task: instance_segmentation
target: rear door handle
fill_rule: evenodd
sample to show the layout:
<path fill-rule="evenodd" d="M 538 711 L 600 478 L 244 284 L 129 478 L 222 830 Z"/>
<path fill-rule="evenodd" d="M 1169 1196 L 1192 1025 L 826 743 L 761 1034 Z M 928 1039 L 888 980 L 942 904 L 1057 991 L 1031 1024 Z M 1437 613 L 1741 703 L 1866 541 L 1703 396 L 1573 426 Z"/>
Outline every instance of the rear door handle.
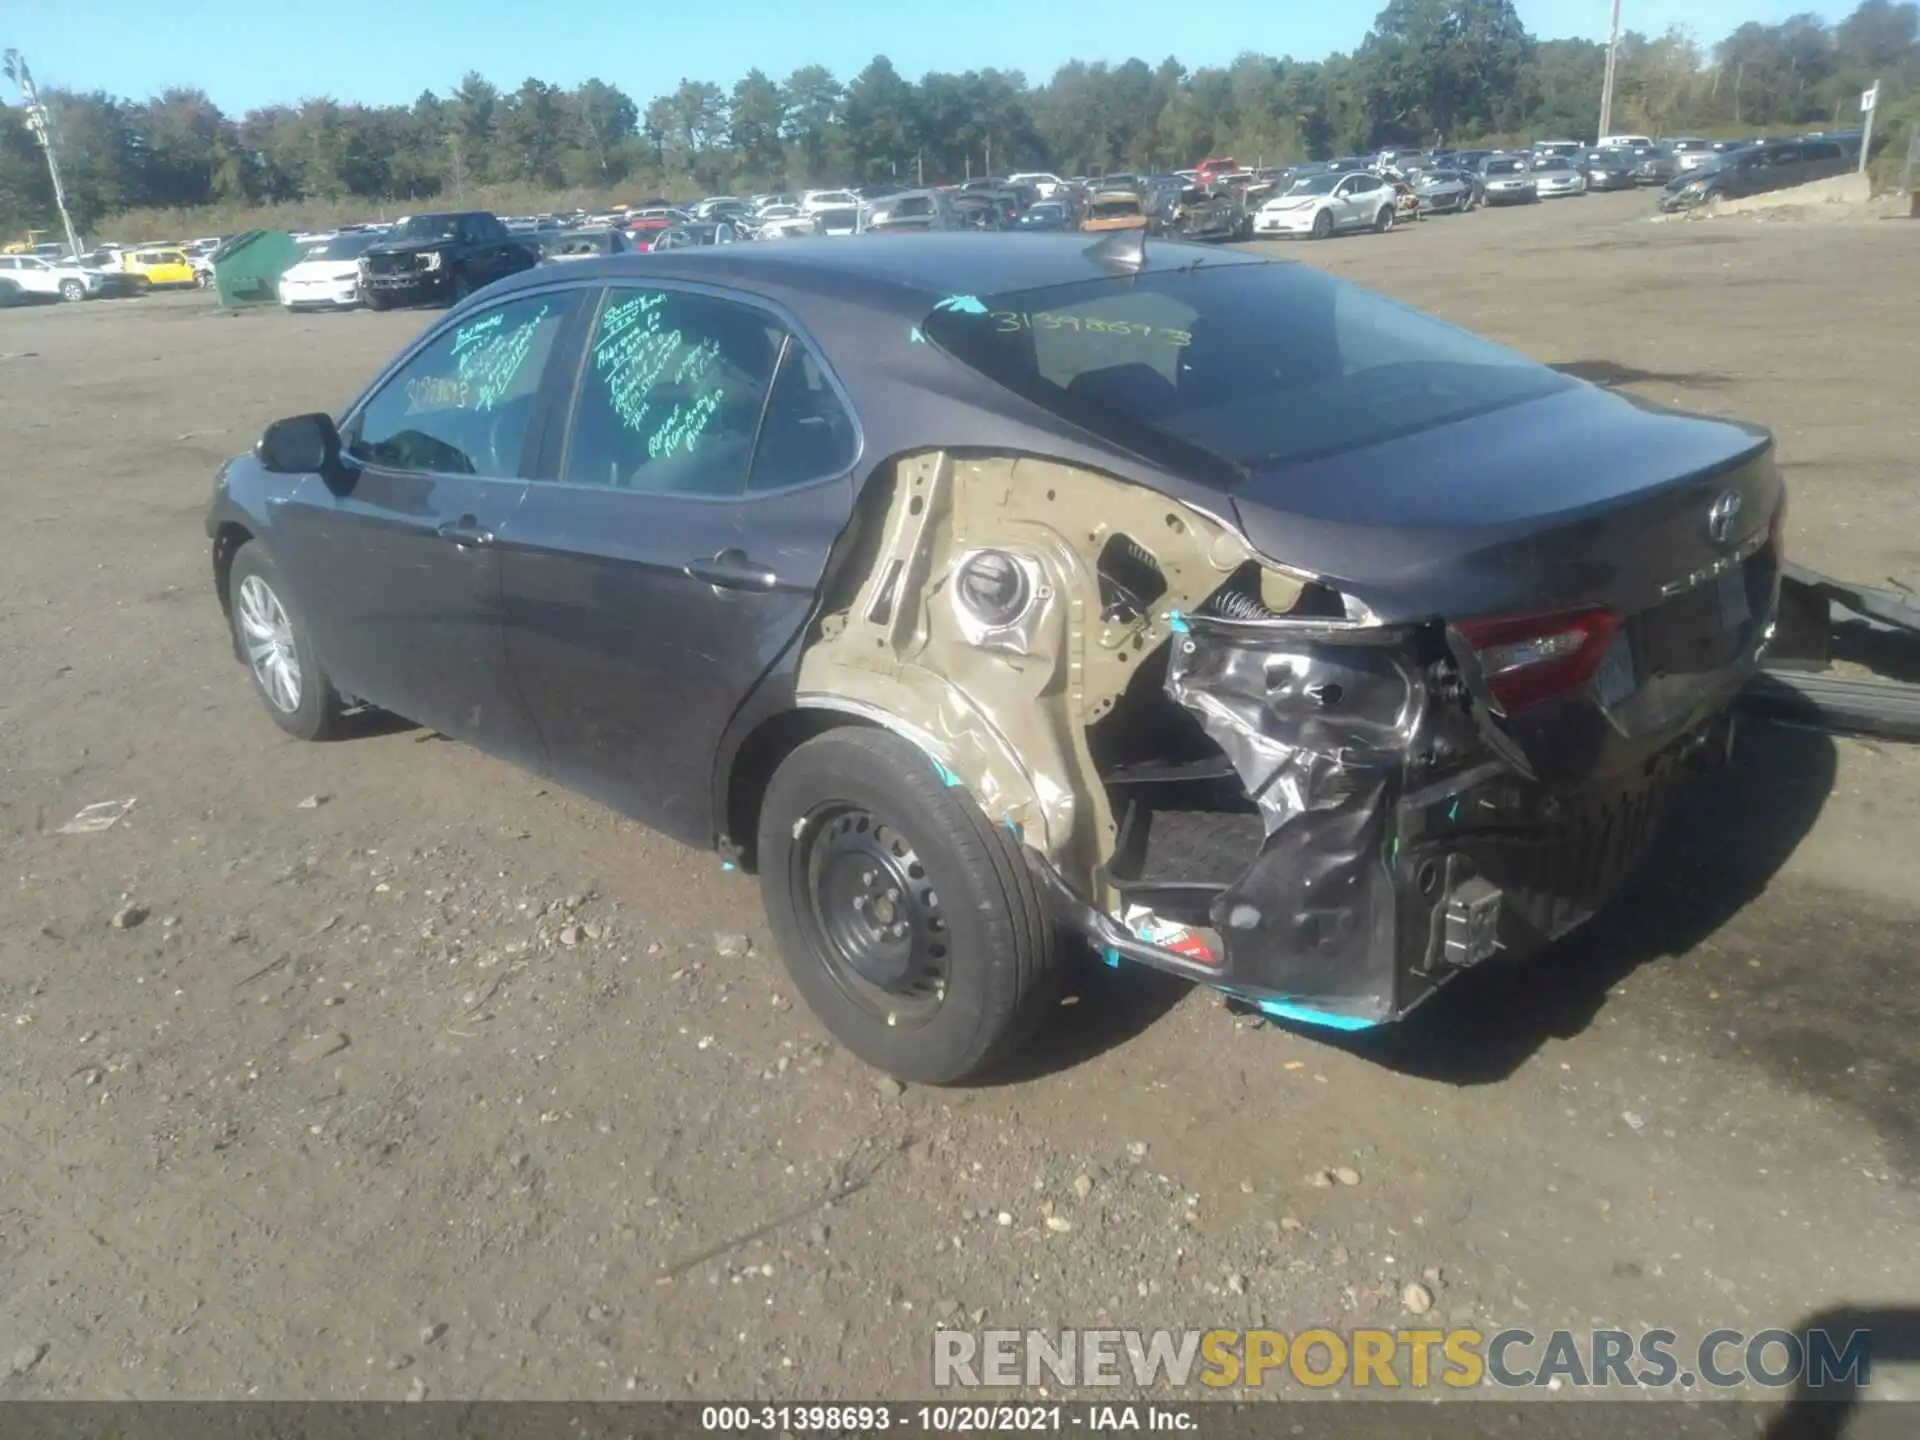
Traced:
<path fill-rule="evenodd" d="M 718 589 L 771 591 L 778 582 L 778 576 L 773 570 L 750 560 L 742 550 L 730 547 L 709 558 L 692 560 L 683 566 L 683 571 L 689 578 L 706 583 Z"/>
<path fill-rule="evenodd" d="M 436 534 L 462 548 L 491 546 L 496 538 L 491 531 L 482 528 L 477 518 L 471 514 L 464 514 L 456 520 L 438 526 Z"/>

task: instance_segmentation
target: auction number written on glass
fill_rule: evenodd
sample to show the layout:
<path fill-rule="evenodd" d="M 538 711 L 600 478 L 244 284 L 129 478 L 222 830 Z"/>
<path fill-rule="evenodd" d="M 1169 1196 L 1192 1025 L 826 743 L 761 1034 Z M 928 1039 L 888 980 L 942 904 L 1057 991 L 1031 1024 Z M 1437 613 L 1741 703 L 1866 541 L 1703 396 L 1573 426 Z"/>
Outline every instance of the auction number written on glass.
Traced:
<path fill-rule="evenodd" d="M 993 310 L 989 315 L 999 333 L 1016 333 L 1023 330 L 1055 330 L 1070 329 L 1078 333 L 1128 335 L 1138 335 L 1144 338 L 1156 338 L 1176 347 L 1191 345 L 1191 332 L 1164 326 L 1051 312 L 1031 313 Z"/>

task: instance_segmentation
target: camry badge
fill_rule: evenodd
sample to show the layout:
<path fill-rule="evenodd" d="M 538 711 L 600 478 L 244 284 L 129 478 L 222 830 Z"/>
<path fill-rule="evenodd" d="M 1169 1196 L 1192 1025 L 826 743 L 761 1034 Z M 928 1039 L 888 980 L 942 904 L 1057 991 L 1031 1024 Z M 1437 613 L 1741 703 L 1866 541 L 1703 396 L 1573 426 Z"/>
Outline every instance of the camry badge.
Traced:
<path fill-rule="evenodd" d="M 1735 525 L 1742 505 L 1741 495 L 1732 490 L 1722 491 L 1708 510 L 1706 525 L 1708 537 L 1714 544 L 1725 545 L 1732 539 Z"/>

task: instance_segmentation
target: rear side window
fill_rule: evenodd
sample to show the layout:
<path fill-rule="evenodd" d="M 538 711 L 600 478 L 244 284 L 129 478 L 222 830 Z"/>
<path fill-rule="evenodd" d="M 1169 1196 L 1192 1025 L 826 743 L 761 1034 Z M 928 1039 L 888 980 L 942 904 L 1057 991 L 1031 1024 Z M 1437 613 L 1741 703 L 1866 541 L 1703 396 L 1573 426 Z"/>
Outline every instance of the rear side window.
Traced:
<path fill-rule="evenodd" d="M 854 461 L 858 440 L 851 418 L 809 352 L 798 341 L 790 341 L 783 353 L 754 456 L 749 488 L 757 492 L 790 487 L 843 473 Z"/>
<path fill-rule="evenodd" d="M 575 296 L 573 291 L 518 299 L 474 314 L 457 326 L 447 328 L 386 381 L 350 422 L 344 443 L 348 454 L 363 462 L 392 470 L 518 478 L 527 432 L 553 345 Z"/>
<path fill-rule="evenodd" d="M 1833 141 L 1807 142 L 1803 147 L 1803 156 L 1807 161 L 1830 161 L 1842 158 L 1843 153 L 1839 145 Z"/>
<path fill-rule="evenodd" d="M 1223 264 L 990 296 L 974 307 L 937 309 L 921 323 L 927 337 L 990 378 L 1092 432 L 1159 463 L 1191 466 L 1199 456 L 1226 466 L 1219 480 L 1384 441 L 1565 389 L 1573 382 L 1508 350 L 1304 265 L 1285 263 Z"/>
<path fill-rule="evenodd" d="M 563 475 L 569 483 L 652 493 L 716 497 L 736 496 L 745 491 L 754 438 L 786 333 L 761 312 L 702 294 L 648 287 L 611 288 L 585 356 Z"/>

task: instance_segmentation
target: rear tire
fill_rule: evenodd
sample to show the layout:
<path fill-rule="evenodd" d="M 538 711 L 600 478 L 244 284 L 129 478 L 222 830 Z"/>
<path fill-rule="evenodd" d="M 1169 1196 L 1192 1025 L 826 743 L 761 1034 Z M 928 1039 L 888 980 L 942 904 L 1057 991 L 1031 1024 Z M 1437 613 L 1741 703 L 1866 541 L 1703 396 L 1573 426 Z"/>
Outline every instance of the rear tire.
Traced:
<path fill-rule="evenodd" d="M 990 821 L 963 789 L 947 786 L 917 747 L 885 731 L 852 727 L 829 731 L 799 746 L 775 772 L 764 799 L 757 847 L 767 918 L 797 987 L 829 1032 L 862 1060 L 905 1081 L 948 1085 L 988 1071 L 1028 1038 L 1055 999 L 1060 965 L 1041 895 L 1010 831 Z"/>
<path fill-rule="evenodd" d="M 1391 230 L 1395 224 L 1395 216 L 1394 207 L 1390 205 L 1381 207 L 1377 213 L 1374 221 L 1373 228 L 1376 233 L 1385 233 Z"/>
<path fill-rule="evenodd" d="M 21 302 L 22 293 L 17 282 L 10 280 L 0 280 L 0 308 L 5 308 Z"/>
<path fill-rule="evenodd" d="M 67 280 L 60 283 L 59 292 L 62 299 L 68 302 L 78 302 L 86 299 L 86 289 L 84 284 L 77 280 Z"/>
<path fill-rule="evenodd" d="M 275 723 L 286 733 L 308 742 L 325 738 L 336 730 L 345 706 L 315 654 L 306 625 L 270 558 L 258 542 L 247 542 L 236 552 L 229 572 L 228 585 L 230 625 L 238 654 L 247 665 L 255 692 Z"/>

